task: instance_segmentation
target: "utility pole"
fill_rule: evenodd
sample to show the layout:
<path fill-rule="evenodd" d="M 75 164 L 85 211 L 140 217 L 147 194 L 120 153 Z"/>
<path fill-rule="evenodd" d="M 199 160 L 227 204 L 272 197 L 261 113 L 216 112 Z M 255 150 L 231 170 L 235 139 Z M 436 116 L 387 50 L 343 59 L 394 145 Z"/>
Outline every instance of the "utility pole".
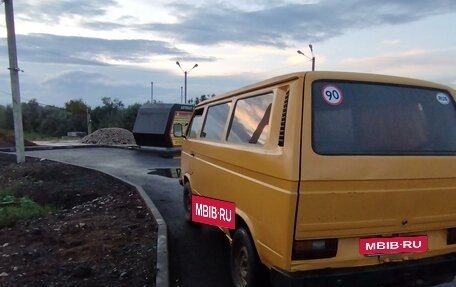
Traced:
<path fill-rule="evenodd" d="M 87 130 L 89 136 L 92 132 L 91 117 L 89 110 L 88 106 L 87 108 L 86 106 L 86 112 L 87 126 Z"/>
<path fill-rule="evenodd" d="M 5 12 L 7 32 L 8 43 L 9 63 L 10 67 L 8 68 L 10 71 L 11 86 L 13 106 L 14 132 L 15 132 L 15 146 L 17 163 L 21 163 L 25 162 L 24 143 L 23 129 L 21 105 L 19 77 L 19 71 L 21 71 L 18 67 L 16 43 L 14 20 L 13 0 L 3 0 L 5 7 Z"/>
<path fill-rule="evenodd" d="M 151 81 L 151 103 L 153 103 L 153 81 Z"/>

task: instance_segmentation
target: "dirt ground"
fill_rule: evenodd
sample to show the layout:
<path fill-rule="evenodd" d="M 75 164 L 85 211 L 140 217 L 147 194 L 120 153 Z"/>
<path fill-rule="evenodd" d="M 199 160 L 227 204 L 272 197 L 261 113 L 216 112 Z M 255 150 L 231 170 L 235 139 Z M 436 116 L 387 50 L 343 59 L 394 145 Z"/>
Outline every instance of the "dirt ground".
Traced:
<path fill-rule="evenodd" d="M 15 138 L 13 134 L 5 134 L 1 132 L 0 133 L 0 148 L 7 147 L 14 147 L 15 145 Z M 26 139 L 24 139 L 24 145 L 27 146 L 35 146 L 36 144 Z"/>
<path fill-rule="evenodd" d="M 0 229 L 0 286 L 155 286 L 156 246 L 156 230 L 155 221 L 135 189 L 101 173 L 45 160 L 26 158 L 26 162 L 21 165 L 15 164 L 15 156 L 0 153 L 0 188 L 20 184 L 19 194 L 28 196 L 41 204 L 52 204 L 58 209 L 45 218 L 20 221 L 13 227 Z"/>

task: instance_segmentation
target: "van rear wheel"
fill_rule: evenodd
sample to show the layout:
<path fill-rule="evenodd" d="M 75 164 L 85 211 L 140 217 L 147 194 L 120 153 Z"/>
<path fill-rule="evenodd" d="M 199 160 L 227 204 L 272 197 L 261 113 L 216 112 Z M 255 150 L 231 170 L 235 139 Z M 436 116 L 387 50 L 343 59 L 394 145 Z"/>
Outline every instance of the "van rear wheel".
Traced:
<path fill-rule="evenodd" d="M 241 227 L 235 231 L 233 238 L 231 250 L 230 262 L 231 274 L 234 286 L 239 287 L 253 287 L 258 286 L 259 266 L 259 259 L 249 234 L 245 228 Z"/>

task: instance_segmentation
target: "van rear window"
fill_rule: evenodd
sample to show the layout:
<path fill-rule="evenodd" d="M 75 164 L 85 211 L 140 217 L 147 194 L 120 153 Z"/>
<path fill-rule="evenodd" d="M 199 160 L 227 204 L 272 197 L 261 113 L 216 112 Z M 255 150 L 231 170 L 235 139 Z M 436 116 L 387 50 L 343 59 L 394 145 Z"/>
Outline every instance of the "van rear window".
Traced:
<path fill-rule="evenodd" d="M 456 154 L 456 112 L 454 100 L 447 91 L 427 88 L 359 82 L 325 81 L 315 81 L 312 87 L 312 105 L 313 109 L 312 120 L 312 140 L 313 148 L 316 153 L 323 154 L 398 155 L 437 155 Z"/>

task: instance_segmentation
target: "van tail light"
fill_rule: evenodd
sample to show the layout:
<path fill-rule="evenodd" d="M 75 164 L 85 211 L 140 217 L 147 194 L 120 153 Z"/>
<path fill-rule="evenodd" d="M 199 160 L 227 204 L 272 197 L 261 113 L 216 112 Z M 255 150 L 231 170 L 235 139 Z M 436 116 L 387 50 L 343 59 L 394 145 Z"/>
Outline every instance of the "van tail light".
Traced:
<path fill-rule="evenodd" d="M 301 260 L 318 259 L 335 257 L 337 253 L 338 243 L 338 239 L 320 239 L 316 240 L 295 240 L 293 244 L 292 260 Z"/>
<path fill-rule="evenodd" d="M 448 229 L 447 239 L 447 243 L 448 245 L 452 244 L 456 244 L 456 228 L 452 228 Z"/>

